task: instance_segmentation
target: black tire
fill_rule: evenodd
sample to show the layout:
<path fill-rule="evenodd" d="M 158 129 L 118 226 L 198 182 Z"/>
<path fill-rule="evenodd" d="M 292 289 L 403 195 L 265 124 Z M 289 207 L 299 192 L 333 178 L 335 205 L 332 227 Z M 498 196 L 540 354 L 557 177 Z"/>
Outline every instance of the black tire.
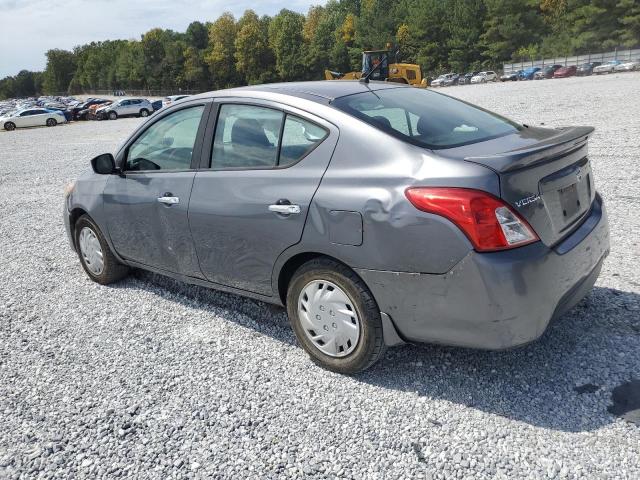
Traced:
<path fill-rule="evenodd" d="M 149 111 L 146 109 L 141 109 L 140 112 L 140 117 L 144 118 L 149 116 Z"/>
<path fill-rule="evenodd" d="M 386 349 L 383 337 L 382 323 L 379 308 L 372 294 L 362 280 L 350 269 L 344 265 L 326 258 L 317 258 L 304 264 L 294 273 L 287 290 L 287 311 L 290 322 L 298 341 L 314 362 L 320 366 L 332 371 L 343 374 L 354 374 L 362 371 L 370 367 L 382 357 Z M 301 292 L 308 283 L 315 280 L 323 280 L 334 283 L 346 293 L 354 307 L 360 320 L 360 336 L 354 350 L 345 357 L 333 357 L 320 351 L 307 336 L 298 317 L 298 303 Z"/>
<path fill-rule="evenodd" d="M 84 214 L 75 222 L 74 237 L 77 252 L 82 266 L 85 271 L 91 280 L 103 285 L 107 285 L 119 281 L 128 275 L 130 268 L 118 261 L 113 254 L 101 231 L 89 216 Z M 80 250 L 80 243 L 79 241 L 80 233 L 84 227 L 90 228 L 94 233 L 98 239 L 102 250 L 104 266 L 102 272 L 98 275 L 94 274 L 87 266 Z"/>
<path fill-rule="evenodd" d="M 4 125 L 4 129 L 7 131 L 12 131 L 16 129 L 16 125 L 12 122 L 6 122 Z"/>
<path fill-rule="evenodd" d="M 51 118 L 48 118 L 46 122 L 46 126 L 51 127 L 53 127 L 57 125 L 57 121 L 55 119 Z"/>
<path fill-rule="evenodd" d="M 112 120 L 116 120 L 118 118 L 118 114 L 114 111 L 110 111 L 108 115 L 108 119 Z"/>

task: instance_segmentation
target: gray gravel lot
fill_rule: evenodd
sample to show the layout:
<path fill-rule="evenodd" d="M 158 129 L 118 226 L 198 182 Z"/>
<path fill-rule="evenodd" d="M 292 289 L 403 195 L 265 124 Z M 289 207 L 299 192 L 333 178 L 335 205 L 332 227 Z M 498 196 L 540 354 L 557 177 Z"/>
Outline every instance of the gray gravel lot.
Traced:
<path fill-rule="evenodd" d="M 613 247 L 594 292 L 533 345 L 507 352 L 485 352 L 428 346 L 391 348 L 382 362 L 355 378 L 341 376 L 316 368 L 296 344 L 283 311 L 262 303 L 183 284 L 139 271 L 114 287 L 102 287 L 88 280 L 67 244 L 61 218 L 62 187 L 88 167 L 90 157 L 114 149 L 141 120 L 84 123 L 0 133 L 0 478 L 599 478 L 640 478 L 640 426 L 607 413 L 613 388 L 640 375 L 640 72 L 597 77 L 456 87 L 441 90 L 526 123 L 551 125 L 588 124 L 598 128 L 589 146 L 598 187 L 608 205 Z"/>

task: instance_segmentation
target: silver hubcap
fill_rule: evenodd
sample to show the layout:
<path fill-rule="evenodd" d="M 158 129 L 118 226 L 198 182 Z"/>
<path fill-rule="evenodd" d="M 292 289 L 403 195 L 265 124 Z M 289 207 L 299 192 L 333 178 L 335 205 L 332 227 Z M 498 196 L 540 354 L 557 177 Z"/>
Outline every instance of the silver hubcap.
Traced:
<path fill-rule="evenodd" d="M 81 231 L 79 237 L 79 244 L 82 257 L 85 264 L 89 271 L 95 275 L 99 275 L 102 273 L 104 266 L 103 255 L 100 243 L 94 231 L 88 227 L 84 227 Z"/>
<path fill-rule="evenodd" d="M 298 302 L 298 315 L 303 329 L 308 339 L 323 353 L 332 357 L 344 357 L 351 353 L 357 346 L 360 335 L 360 322 L 353 303 L 344 291 L 334 283 L 322 280 L 316 280 L 307 284 L 301 291 Z"/>

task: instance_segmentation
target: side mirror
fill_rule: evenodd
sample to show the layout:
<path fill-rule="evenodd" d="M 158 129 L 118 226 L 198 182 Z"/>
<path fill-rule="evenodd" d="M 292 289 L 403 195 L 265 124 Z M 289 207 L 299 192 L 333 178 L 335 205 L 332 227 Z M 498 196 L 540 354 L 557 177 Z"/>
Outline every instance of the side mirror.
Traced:
<path fill-rule="evenodd" d="M 98 156 L 92 159 L 91 162 L 92 167 L 95 173 L 105 175 L 112 174 L 116 172 L 115 159 L 111 153 L 106 153 Z"/>
<path fill-rule="evenodd" d="M 174 138 L 172 137 L 164 137 L 162 141 L 162 145 L 167 148 L 171 147 L 172 146 L 174 142 Z"/>

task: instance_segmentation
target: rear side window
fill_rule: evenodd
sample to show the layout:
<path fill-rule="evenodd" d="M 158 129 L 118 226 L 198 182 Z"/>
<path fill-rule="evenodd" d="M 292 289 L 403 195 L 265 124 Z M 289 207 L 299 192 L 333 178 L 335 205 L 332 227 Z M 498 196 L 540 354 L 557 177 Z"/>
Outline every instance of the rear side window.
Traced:
<path fill-rule="evenodd" d="M 240 169 L 285 167 L 297 162 L 305 156 L 327 137 L 327 131 L 313 123 L 271 108 L 247 105 L 226 104 L 221 106 L 215 132 L 211 166 L 215 169 Z"/>
<path fill-rule="evenodd" d="M 304 157 L 326 138 L 328 133 L 324 128 L 295 116 L 287 115 L 282 136 L 279 166 L 287 166 L 295 163 Z"/>
<path fill-rule="evenodd" d="M 515 123 L 498 115 L 456 99 L 432 91 L 405 87 L 406 88 L 392 88 L 362 93 L 338 98 L 332 102 L 333 106 L 364 121 L 392 135 L 416 145 L 432 149 L 451 148 L 480 142 L 518 132 L 522 127 Z"/>

